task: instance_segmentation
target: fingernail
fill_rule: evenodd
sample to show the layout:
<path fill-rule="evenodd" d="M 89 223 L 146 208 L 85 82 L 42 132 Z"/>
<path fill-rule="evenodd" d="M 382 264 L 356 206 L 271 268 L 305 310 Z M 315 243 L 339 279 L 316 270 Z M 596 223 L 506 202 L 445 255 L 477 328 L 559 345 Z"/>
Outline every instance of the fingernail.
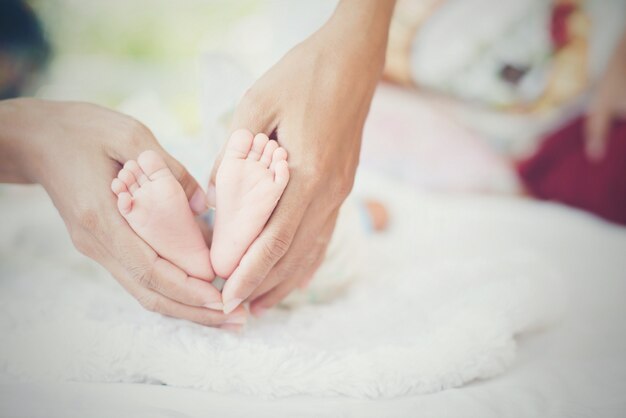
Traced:
<path fill-rule="evenodd" d="M 199 186 L 193 195 L 189 202 L 191 209 L 197 214 L 201 214 L 205 212 L 209 207 L 207 197 L 206 195 Z"/>
<path fill-rule="evenodd" d="M 224 314 L 228 314 L 235 310 L 241 303 L 243 299 L 239 298 L 235 298 L 228 301 L 224 303 L 224 307 L 223 310 Z"/>
<path fill-rule="evenodd" d="M 223 322 L 226 324 L 234 324 L 243 325 L 247 323 L 247 315 L 245 314 L 236 314 L 225 318 L 227 319 Z"/>
<path fill-rule="evenodd" d="M 227 331 L 236 333 L 240 333 L 242 331 L 243 327 L 242 325 L 230 324 L 226 324 L 219 326 L 219 328 L 220 329 Z"/>
<path fill-rule="evenodd" d="M 209 302 L 204 305 L 206 308 L 214 310 L 221 311 L 223 310 L 224 306 L 222 302 Z"/>
<path fill-rule="evenodd" d="M 206 196 L 208 201 L 208 205 L 211 207 L 215 207 L 216 203 L 216 192 L 215 185 L 211 183 L 210 183 L 207 190 Z"/>

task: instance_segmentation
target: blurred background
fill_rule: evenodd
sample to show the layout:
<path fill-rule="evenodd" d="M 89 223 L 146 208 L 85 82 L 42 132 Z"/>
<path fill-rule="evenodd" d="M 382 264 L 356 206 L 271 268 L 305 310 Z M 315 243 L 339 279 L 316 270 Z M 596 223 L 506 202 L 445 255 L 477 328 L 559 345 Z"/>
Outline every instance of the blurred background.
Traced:
<path fill-rule="evenodd" d="M 157 117 L 143 114 L 150 120 L 158 121 L 156 129 L 172 133 L 197 134 L 202 127 L 200 113 L 203 82 L 210 76 L 213 69 L 222 76 L 231 77 L 230 71 L 239 72 L 238 78 L 230 83 L 250 82 L 264 71 L 303 34 L 311 33 L 324 17 L 316 18 L 316 14 L 328 14 L 333 8 L 333 2 L 308 5 L 304 2 L 245 0 L 235 2 L 224 0 L 180 0 L 175 5 L 166 0 L 110 1 L 86 0 L 29 0 L 24 2 L 30 6 L 42 24 L 44 36 L 52 48 L 48 65 L 23 93 L 47 99 L 88 101 L 127 111 L 159 111 Z M 281 19 L 292 9 L 296 17 L 309 15 L 308 24 L 294 24 L 293 19 Z M 281 35 L 292 27 L 298 28 L 292 36 L 293 42 Z M 227 74 L 219 73 L 218 64 L 226 65 Z M 203 57 L 216 62 L 216 66 L 207 65 Z M 311 6 L 318 12 L 311 15 L 305 10 Z M 216 87 L 230 80 L 215 80 Z M 236 103 L 237 96 L 228 101 Z"/>
<path fill-rule="evenodd" d="M 625 188 L 623 176 L 606 177 L 598 167 L 584 162 L 579 115 L 583 115 L 624 30 L 625 0 L 399 0 L 391 27 L 384 80 L 376 95 L 364 135 L 362 165 L 422 189 L 439 192 L 528 194 L 582 208 L 614 221 L 626 223 L 626 202 L 615 198 Z M 25 0 L 4 0 L 2 5 L 24 4 L 41 23 L 40 40 L 34 27 L 30 41 L 35 53 L 24 53 L 24 48 L 5 48 L 0 63 L 2 90 L 10 95 L 25 94 L 45 99 L 90 101 L 130 114 L 145 123 L 171 152 L 189 164 L 194 175 L 205 176 L 227 133 L 229 118 L 243 92 L 290 48 L 321 26 L 332 12 L 337 1 L 275 0 L 179 0 L 175 5 L 165 0 Z M 546 161 L 542 146 L 558 133 L 571 147 L 550 158 L 549 167 L 537 171 L 535 160 Z M 603 193 L 571 191 L 572 185 L 581 183 L 572 172 L 589 180 L 590 187 Z M 612 152 L 611 167 L 626 165 L 622 152 Z M 22 67 L 7 68 L 7 57 L 17 57 Z"/>

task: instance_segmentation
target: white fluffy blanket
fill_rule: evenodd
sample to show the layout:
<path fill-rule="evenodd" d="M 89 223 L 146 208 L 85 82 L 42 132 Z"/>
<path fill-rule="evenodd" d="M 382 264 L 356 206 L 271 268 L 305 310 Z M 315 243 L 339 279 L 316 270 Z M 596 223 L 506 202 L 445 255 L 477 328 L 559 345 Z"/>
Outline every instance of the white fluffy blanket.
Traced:
<path fill-rule="evenodd" d="M 515 361 L 516 335 L 549 324 L 559 317 L 563 297 L 558 274 L 538 256 L 523 236 L 512 236 L 507 226 L 524 224 L 525 202 L 424 196 L 371 176 L 358 192 L 383 199 L 391 209 L 392 224 L 388 233 L 368 238 L 363 248 L 365 259 L 359 277 L 342 296 L 327 304 L 302 306 L 291 310 L 276 310 L 249 324 L 242 336 L 211 329 L 145 312 L 99 267 L 73 250 L 58 216 L 40 189 L 0 188 L 0 277 L 0 373 L 18 379 L 159 383 L 222 392 L 234 391 L 271 397 L 297 394 L 340 395 L 377 398 L 438 391 L 502 373 Z M 349 250 L 351 243 L 349 239 L 341 244 Z"/>

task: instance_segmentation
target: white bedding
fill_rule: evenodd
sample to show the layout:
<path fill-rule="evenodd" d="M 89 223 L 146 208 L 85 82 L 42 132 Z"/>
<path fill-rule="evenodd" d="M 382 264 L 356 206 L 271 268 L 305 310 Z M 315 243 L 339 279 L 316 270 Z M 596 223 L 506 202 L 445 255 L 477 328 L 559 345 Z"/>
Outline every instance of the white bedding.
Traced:
<path fill-rule="evenodd" d="M 486 217 L 473 209 L 457 220 L 448 215 L 447 204 L 427 205 L 428 199 L 379 177 L 368 175 L 363 193 L 374 193 L 390 210 L 391 226 L 384 234 L 359 234 L 360 215 L 352 201 L 344 207 L 327 258 L 307 292 L 316 298 L 335 289 L 348 288 L 323 304 L 301 304 L 290 311 L 274 310 L 252 324 L 239 336 L 142 311 L 116 288 L 111 289 L 111 279 L 99 268 L 76 253 L 65 239 L 62 224 L 43 195 L 26 202 L 7 193 L 4 217 L 10 219 L 0 241 L 3 280 L 0 284 L 0 307 L 3 312 L 0 333 L 9 338 L 0 349 L 1 371 L 18 378 L 105 382 L 158 382 L 173 386 L 274 397 L 304 394 L 380 398 L 439 391 L 502 373 L 515 360 L 515 335 L 551 324 L 561 313 L 563 296 L 559 273 L 528 245 L 497 249 L 479 243 Z M 55 232 L 41 234 L 38 222 Z M 37 207 L 38 214 L 25 212 L 23 206 Z M 40 356 L 41 347 L 46 346 L 47 356 Z"/>
<path fill-rule="evenodd" d="M 129 385 L 72 384 L 16 382 L 4 374 L 0 400 L 0 411 L 4 417 L 20 411 L 37 415 L 84 416 L 88 407 L 91 415 L 111 416 L 113 412 L 136 416 L 138 411 L 155 416 L 201 416 L 210 413 L 228 417 L 267 410 L 272 415 L 292 416 L 295 410 L 301 416 L 339 415 L 340 410 L 347 416 L 411 415 L 418 416 L 622 416 L 626 408 L 622 394 L 626 392 L 626 328 L 623 323 L 626 288 L 626 234 L 623 229 L 603 223 L 583 214 L 556 206 L 511 199 L 420 196 L 423 212 L 431 222 L 423 223 L 425 236 L 440 235 L 434 246 L 421 248 L 425 260 L 462 255 L 470 257 L 480 254 L 499 254 L 531 248 L 555 263 L 564 274 L 570 308 L 561 324 L 523 338 L 517 358 L 505 374 L 492 380 L 472 383 L 461 389 L 449 390 L 426 396 L 405 397 L 383 402 L 299 396 L 273 401 L 233 394 L 225 395 L 159 386 Z M 31 234 L 35 231 L 49 236 L 57 233 L 42 216 L 42 208 L 26 205 L 20 216 L 32 216 Z M 55 355 L 45 344 L 32 345 L 26 352 L 42 364 Z M 22 242 L 22 250 L 31 254 L 48 254 L 51 249 L 42 241 L 29 241 L 26 237 Z M 33 326 L 46 325 L 46 306 L 27 306 L 28 317 L 33 318 Z M 18 282 L 13 290 L 22 295 L 32 293 L 34 300 L 44 300 L 36 294 L 46 288 L 43 275 L 41 288 L 20 288 Z M 68 291 L 77 292 L 86 285 L 76 280 L 68 282 Z M 107 308 L 96 309 L 85 306 L 90 315 L 103 315 Z M 3 315 L 1 325 L 6 330 L 9 322 L 20 320 Z M 44 271 L 46 267 L 43 262 L 33 271 Z M 106 291 L 122 292 L 112 284 Z M 466 233 L 459 237 L 460 226 Z M 25 395 L 33 401 L 24 403 Z"/>

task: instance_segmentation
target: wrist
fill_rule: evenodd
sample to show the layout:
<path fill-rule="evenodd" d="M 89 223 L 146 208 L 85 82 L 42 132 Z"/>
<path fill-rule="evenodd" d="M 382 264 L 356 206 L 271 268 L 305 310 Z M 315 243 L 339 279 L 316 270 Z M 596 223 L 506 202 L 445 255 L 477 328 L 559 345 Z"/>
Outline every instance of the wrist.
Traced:
<path fill-rule="evenodd" d="M 37 140 L 37 129 L 41 126 L 42 120 L 37 115 L 41 101 L 33 99 L 21 98 L 0 101 L 0 126 L 2 126 L 0 133 L 0 182 L 29 184 L 38 182 L 36 172 L 37 162 L 41 154 L 36 146 Z"/>
<path fill-rule="evenodd" d="M 341 0 L 326 26 L 340 35 L 329 45 L 341 45 L 348 53 L 352 52 L 356 55 L 375 63 L 384 64 L 384 60 L 388 41 L 388 33 L 395 3 L 395 0 Z"/>

